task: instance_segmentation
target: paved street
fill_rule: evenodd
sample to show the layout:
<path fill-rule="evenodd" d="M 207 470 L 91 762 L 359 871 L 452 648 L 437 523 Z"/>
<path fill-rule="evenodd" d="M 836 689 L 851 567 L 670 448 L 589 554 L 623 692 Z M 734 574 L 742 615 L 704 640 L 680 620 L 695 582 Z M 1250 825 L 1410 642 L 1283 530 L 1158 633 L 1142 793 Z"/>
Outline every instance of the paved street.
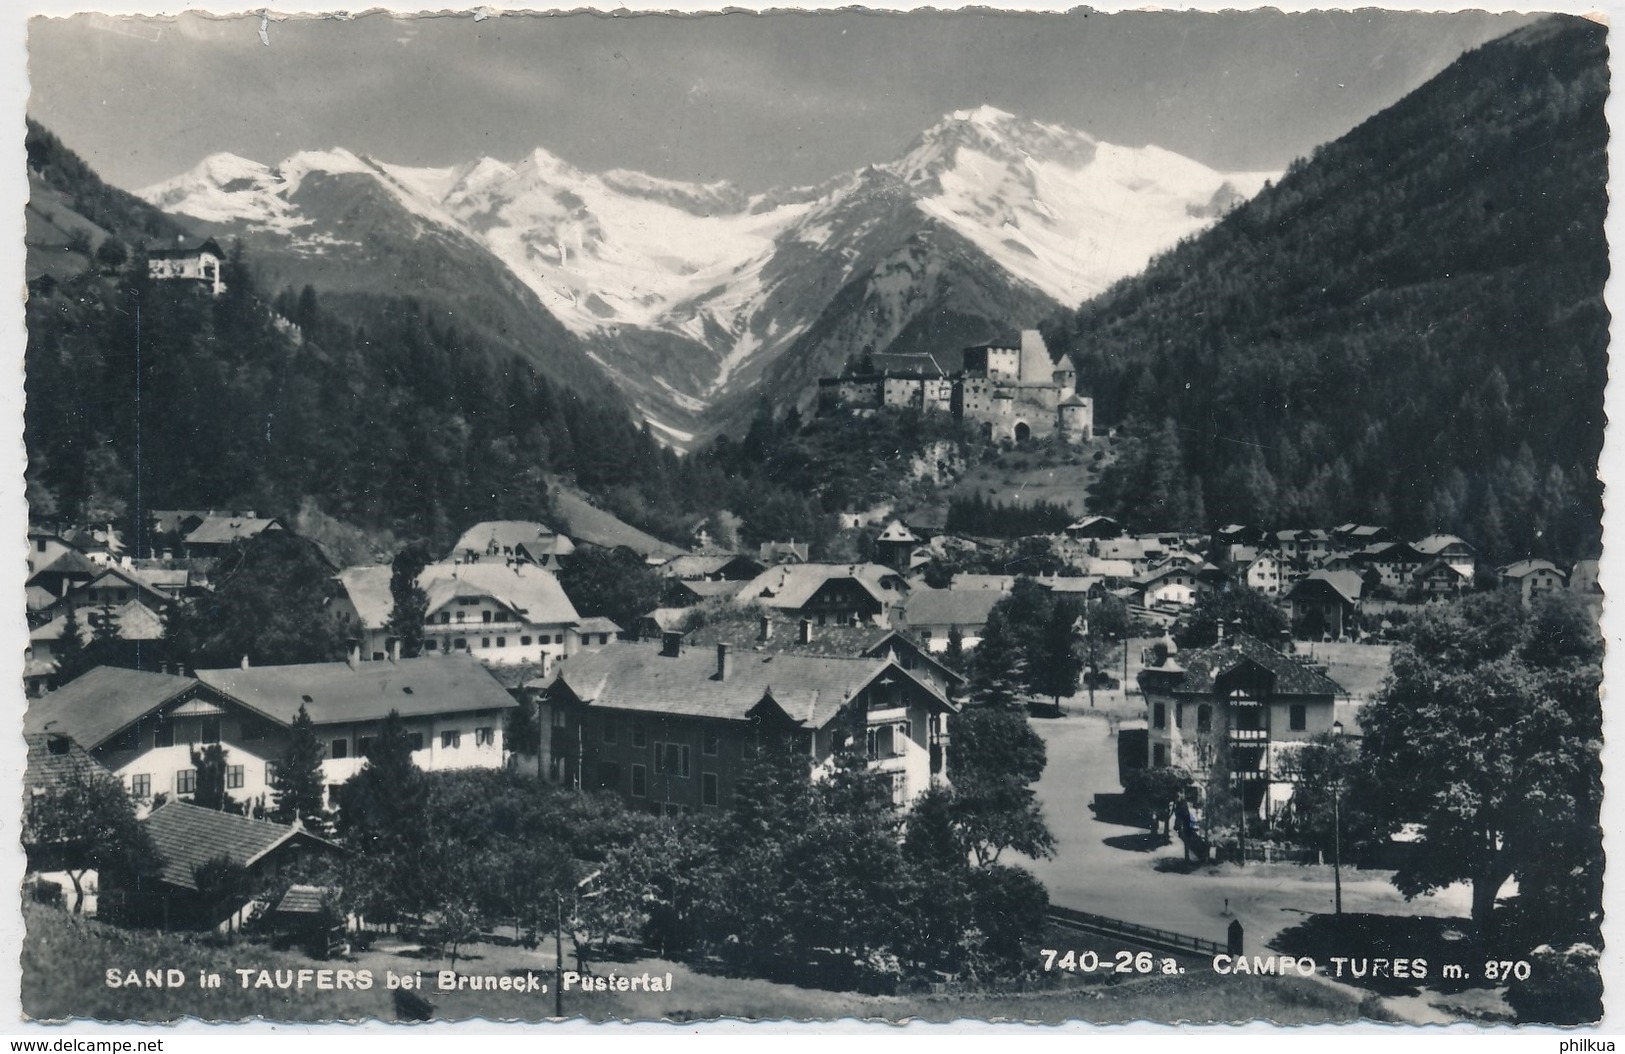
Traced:
<path fill-rule="evenodd" d="M 1244 922 L 1248 952 L 1263 952 L 1275 934 L 1310 915 L 1333 910 L 1332 867 L 1277 864 L 1222 865 L 1187 874 L 1157 872 L 1156 861 L 1181 859 L 1180 845 L 1158 846 L 1143 829 L 1098 822 L 1089 808 L 1096 792 L 1118 792 L 1116 741 L 1103 714 L 1089 715 L 1087 700 L 1081 697 L 1068 705 L 1069 717 L 1032 722 L 1048 747 L 1048 766 L 1037 790 L 1058 845 L 1055 859 L 1026 863 L 1048 888 L 1053 903 L 1223 942 L 1231 914 Z M 1438 916 L 1467 915 L 1470 899 L 1466 886 L 1460 886 L 1406 903 L 1387 880 L 1387 873 L 1343 869 L 1344 911 Z"/>

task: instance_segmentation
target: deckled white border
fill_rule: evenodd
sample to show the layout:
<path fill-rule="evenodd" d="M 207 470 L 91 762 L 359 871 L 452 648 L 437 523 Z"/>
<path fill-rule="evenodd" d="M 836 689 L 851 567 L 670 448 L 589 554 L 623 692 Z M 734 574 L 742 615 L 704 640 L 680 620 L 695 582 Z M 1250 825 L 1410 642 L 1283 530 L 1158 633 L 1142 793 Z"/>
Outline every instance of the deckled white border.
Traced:
<path fill-rule="evenodd" d="M 866 1025 L 858 1022 L 595 1025 L 508 1026 L 481 1021 L 405 1028 L 381 1022 L 350 1026 L 184 1024 L 146 1028 L 81 1024 L 66 1028 L 21 1024 L 19 951 L 23 934 L 19 899 L 0 907 L 0 1035 L 32 1038 L 176 1036 L 178 1050 L 193 1049 L 199 1039 L 258 1047 L 268 1041 L 314 1043 L 323 1051 L 362 1046 L 458 1042 L 453 1034 L 481 1033 L 481 1043 L 528 1050 L 554 1042 L 578 1044 L 694 1034 L 761 1041 L 766 1033 L 787 1033 L 794 1042 L 890 1044 L 903 1039 L 978 1044 L 1061 1040 L 1121 1046 L 1166 1042 L 1218 1044 L 1221 1051 L 1254 1051 L 1287 1043 L 1326 1045 L 1386 1043 L 1495 1042 L 1480 1026 L 1325 1026 L 1290 1030 L 1259 1024 L 1178 1035 L 1166 1025 L 1095 1026 L 1079 1023 L 1040 1027 L 964 1021 L 953 1025 Z M 95 11 L 113 14 L 169 15 L 188 8 L 136 0 L 0 0 L 0 222 L 0 243 L 13 249 L 0 255 L 0 287 L 17 293 L 0 299 L 0 375 L 15 379 L 0 389 L 0 536 L 9 539 L 11 557 L 0 561 L 0 597 L 13 599 L 0 608 L 0 675 L 5 711 L 22 719 L 22 654 L 28 640 L 24 612 L 26 510 L 23 495 L 22 391 L 24 262 L 22 252 L 26 190 L 23 119 L 28 96 L 26 31 L 29 16 Z M 1601 1028 L 1570 1034 L 1597 1038 L 1625 1031 L 1625 839 L 1611 832 L 1625 832 L 1625 778 L 1603 804 L 1605 846 L 1613 865 L 1605 889 L 1605 1016 Z M 1406 11 L 1555 11 L 1593 15 L 1616 28 L 1625 25 L 1625 0 L 1524 4 L 1454 0 L 1421 4 L 1393 3 L 1331 4 L 1286 0 L 1265 6 L 1287 11 L 1378 7 Z M 0 859 L 11 862 L 0 874 L 0 891 L 19 885 L 25 866 L 19 838 L 20 781 L 25 751 L 20 734 L 0 734 Z M 1625 597 L 1625 563 L 1613 551 L 1622 541 L 1620 512 L 1610 501 L 1605 510 L 1601 583 L 1608 598 Z M 1604 607 L 1605 684 L 1625 683 L 1625 616 L 1611 599 Z M 1611 702 L 1605 689 L 1605 781 L 1625 764 L 1625 702 Z M 1624 34 L 1610 33 L 1612 92 L 1606 110 L 1611 129 L 1625 129 Z M 594 4 L 597 10 L 705 12 L 747 6 L 686 0 Z M 1245 6 L 1212 0 L 1164 5 L 1144 5 L 1106 0 L 1090 10 L 1226 11 Z M 1610 426 L 1606 433 L 1600 471 L 1605 485 L 1625 482 L 1621 431 Z M 1621 243 L 1617 142 L 1610 137 L 1610 245 Z M 1620 297 L 1622 259 L 1616 261 L 1605 295 L 1613 317 L 1611 335 L 1620 333 L 1625 306 Z M 272 16 L 331 13 L 342 7 L 305 2 L 265 9 L 220 5 L 230 12 L 269 10 Z M 998 11 L 1065 11 L 1080 5 L 989 0 L 973 6 Z M 1505 1039 L 1512 1033 L 1551 1052 L 1564 1032 L 1526 1028 L 1490 1030 Z M 1625 417 L 1616 364 L 1611 358 L 1605 408 L 1611 421 Z M 898 0 L 870 0 L 865 9 L 903 11 L 960 6 Z M 472 19 L 490 13 L 548 9 L 538 4 L 488 4 L 459 9 Z M 447 7 L 396 1 L 354 11 L 443 12 Z M 794 8 L 832 11 L 856 5 L 812 0 Z M 776 4 L 748 5 L 757 11 L 793 6 Z"/>

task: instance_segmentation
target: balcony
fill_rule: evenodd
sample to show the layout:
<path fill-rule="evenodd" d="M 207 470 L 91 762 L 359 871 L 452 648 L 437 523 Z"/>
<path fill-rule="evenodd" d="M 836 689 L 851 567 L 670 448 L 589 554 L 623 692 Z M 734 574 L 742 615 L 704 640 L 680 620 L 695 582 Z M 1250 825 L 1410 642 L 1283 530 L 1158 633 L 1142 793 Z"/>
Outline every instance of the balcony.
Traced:
<path fill-rule="evenodd" d="M 1262 745 L 1267 743 L 1269 739 L 1269 732 L 1265 729 L 1229 729 L 1229 742 L 1237 744 L 1251 744 Z"/>

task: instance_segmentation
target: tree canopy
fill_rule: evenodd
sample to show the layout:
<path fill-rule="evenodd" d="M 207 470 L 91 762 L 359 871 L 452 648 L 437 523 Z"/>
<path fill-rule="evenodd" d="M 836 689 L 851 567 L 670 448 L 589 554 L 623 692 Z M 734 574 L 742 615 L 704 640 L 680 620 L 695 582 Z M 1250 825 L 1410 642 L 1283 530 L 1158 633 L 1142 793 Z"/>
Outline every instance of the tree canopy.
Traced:
<path fill-rule="evenodd" d="M 1408 642 L 1395 650 L 1390 678 L 1359 718 L 1365 732 L 1361 757 L 1370 784 L 1365 805 L 1383 834 L 1409 822 L 1421 825 L 1414 860 L 1395 874 L 1394 883 L 1409 896 L 1461 880 L 1473 883 L 1472 919 L 1487 931 L 1496 922 L 1496 900 L 1509 878 L 1518 879 L 1522 914 L 1535 916 L 1543 939 L 1595 939 L 1601 911 L 1601 642 L 1594 626 L 1568 594 L 1547 595 L 1526 611 L 1510 590 L 1467 598 L 1414 619 Z"/>

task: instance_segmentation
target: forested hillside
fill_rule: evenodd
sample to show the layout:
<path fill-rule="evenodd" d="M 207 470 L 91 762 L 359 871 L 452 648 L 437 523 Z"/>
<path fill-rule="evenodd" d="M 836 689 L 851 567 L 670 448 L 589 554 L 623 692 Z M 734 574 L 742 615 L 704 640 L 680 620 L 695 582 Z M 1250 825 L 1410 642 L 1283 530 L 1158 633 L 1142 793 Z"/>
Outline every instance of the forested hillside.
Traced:
<path fill-rule="evenodd" d="M 1123 422 L 1132 438 L 1094 496 L 1099 510 L 1138 526 L 1194 526 L 1235 521 L 1292 527 L 1370 520 L 1415 536 L 1437 529 L 1459 533 L 1495 557 L 1581 555 L 1598 542 L 1602 491 L 1595 475 L 1603 435 L 1609 316 L 1601 297 L 1609 266 L 1604 235 L 1608 76 L 1604 26 L 1559 16 L 1468 53 L 1423 88 L 1290 169 L 1278 184 L 1051 328 L 1051 342 L 1072 355 L 1105 423 Z"/>

